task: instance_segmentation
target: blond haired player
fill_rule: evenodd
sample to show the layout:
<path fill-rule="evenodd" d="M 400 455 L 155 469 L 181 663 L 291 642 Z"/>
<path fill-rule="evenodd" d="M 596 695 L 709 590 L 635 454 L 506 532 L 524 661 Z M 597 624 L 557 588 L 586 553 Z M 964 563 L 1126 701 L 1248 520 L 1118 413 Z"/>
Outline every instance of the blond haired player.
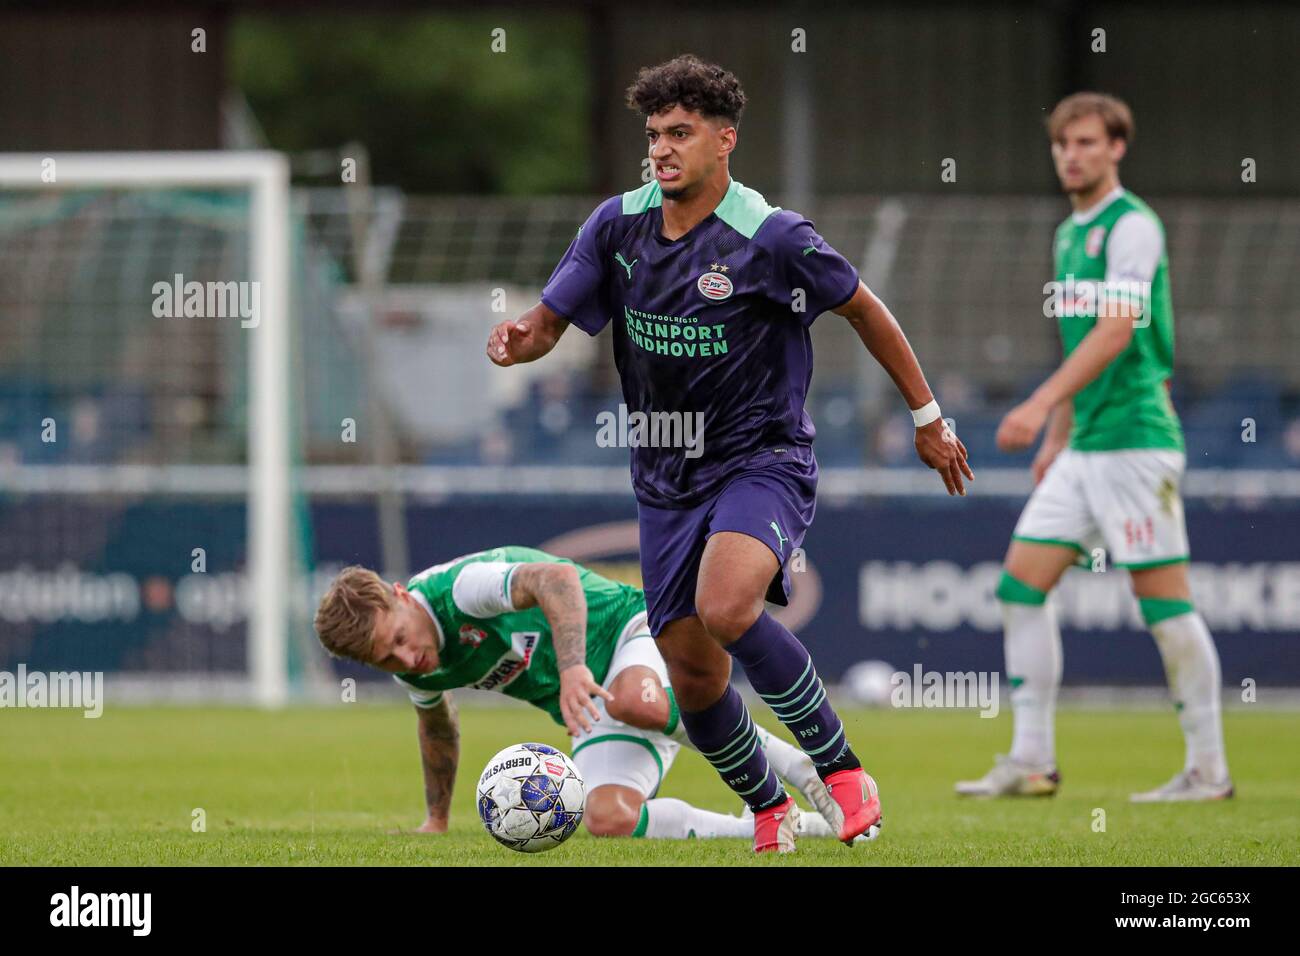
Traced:
<path fill-rule="evenodd" d="M 656 795 L 685 737 L 665 666 L 647 627 L 644 595 L 638 588 L 606 579 L 575 563 L 535 549 L 511 546 L 475 553 L 426 569 L 404 585 L 385 583 L 376 573 L 358 566 L 342 570 L 322 599 L 314 622 L 318 636 L 328 651 L 393 674 L 416 708 L 428 815 L 420 831 L 445 832 L 459 756 L 459 720 L 449 691 L 460 686 L 497 691 L 539 707 L 567 728 L 572 738 L 571 754 L 588 788 L 584 821 L 592 834 L 661 838 L 754 837 L 753 815 L 731 816 Z M 808 810 L 797 815 L 800 834 L 830 837 L 839 831 L 838 809 L 808 756 L 760 728 L 759 740 L 774 768 L 829 818 Z"/>

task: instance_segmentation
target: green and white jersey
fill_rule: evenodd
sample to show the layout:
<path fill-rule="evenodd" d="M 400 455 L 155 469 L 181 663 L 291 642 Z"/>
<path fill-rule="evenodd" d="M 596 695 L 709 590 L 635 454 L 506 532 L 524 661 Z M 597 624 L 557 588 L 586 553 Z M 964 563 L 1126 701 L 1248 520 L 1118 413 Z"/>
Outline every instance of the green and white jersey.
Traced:
<path fill-rule="evenodd" d="M 1069 446 L 1080 451 L 1104 451 L 1141 448 L 1184 449 L 1182 431 L 1166 385 L 1172 371 L 1174 340 L 1173 314 L 1163 227 L 1158 217 L 1141 199 L 1119 186 L 1093 208 L 1073 215 L 1058 226 L 1055 236 L 1054 253 L 1058 291 L 1064 289 L 1064 307 L 1056 309 L 1065 355 L 1069 356 L 1096 324 L 1099 305 L 1108 299 L 1133 302 L 1144 309 L 1128 346 L 1095 379 L 1076 394 L 1073 401 L 1074 423 Z"/>
<path fill-rule="evenodd" d="M 557 722 L 562 723 L 558 702 L 560 682 L 550 626 L 540 606 L 517 611 L 510 596 L 511 578 L 519 564 L 541 562 L 571 564 L 578 568 L 587 606 L 586 662 L 598 684 L 604 682 L 618 638 L 629 620 L 646 609 L 642 590 L 606 579 L 571 561 L 532 548 L 509 546 L 467 555 L 430 568 L 410 578 L 408 589 L 434 621 L 439 643 L 439 667 L 429 674 L 404 673 L 393 675 L 417 707 L 430 708 L 440 703 L 443 691 L 465 687 L 498 691 L 545 709 Z"/>

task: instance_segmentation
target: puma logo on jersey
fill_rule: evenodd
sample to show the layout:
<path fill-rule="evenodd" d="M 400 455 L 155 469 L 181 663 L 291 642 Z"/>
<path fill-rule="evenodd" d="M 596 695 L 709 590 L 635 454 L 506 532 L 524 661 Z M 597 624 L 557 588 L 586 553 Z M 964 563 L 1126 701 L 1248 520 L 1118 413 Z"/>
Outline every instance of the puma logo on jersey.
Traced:
<path fill-rule="evenodd" d="M 789 539 L 784 536 L 781 531 L 776 522 L 770 522 L 770 526 L 776 534 L 778 539 L 778 549 L 783 555 L 783 549 L 784 545 Z"/>
<path fill-rule="evenodd" d="M 632 260 L 631 264 L 626 261 L 621 253 L 615 252 L 615 260 L 626 270 L 627 278 L 631 281 L 633 267 L 639 262 L 639 258 Z"/>

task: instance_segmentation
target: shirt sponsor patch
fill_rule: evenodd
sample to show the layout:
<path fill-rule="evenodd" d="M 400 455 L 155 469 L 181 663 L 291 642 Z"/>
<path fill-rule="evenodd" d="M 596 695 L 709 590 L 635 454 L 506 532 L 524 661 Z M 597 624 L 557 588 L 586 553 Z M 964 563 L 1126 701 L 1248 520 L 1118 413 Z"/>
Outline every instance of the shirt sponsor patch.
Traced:
<path fill-rule="evenodd" d="M 511 635 L 511 648 L 502 655 L 490 671 L 482 678 L 468 686 L 482 690 L 499 690 L 504 688 L 528 669 L 535 649 L 540 637 L 540 632 L 516 632 Z"/>

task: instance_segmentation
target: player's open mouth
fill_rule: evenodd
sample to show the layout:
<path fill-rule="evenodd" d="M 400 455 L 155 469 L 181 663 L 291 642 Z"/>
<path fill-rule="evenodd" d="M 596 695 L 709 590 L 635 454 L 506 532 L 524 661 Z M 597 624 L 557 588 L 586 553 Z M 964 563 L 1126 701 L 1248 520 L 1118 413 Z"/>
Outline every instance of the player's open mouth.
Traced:
<path fill-rule="evenodd" d="M 659 165 L 657 168 L 657 176 L 660 181 L 669 181 L 674 180 L 680 177 L 681 173 L 680 167 L 673 165 Z"/>

